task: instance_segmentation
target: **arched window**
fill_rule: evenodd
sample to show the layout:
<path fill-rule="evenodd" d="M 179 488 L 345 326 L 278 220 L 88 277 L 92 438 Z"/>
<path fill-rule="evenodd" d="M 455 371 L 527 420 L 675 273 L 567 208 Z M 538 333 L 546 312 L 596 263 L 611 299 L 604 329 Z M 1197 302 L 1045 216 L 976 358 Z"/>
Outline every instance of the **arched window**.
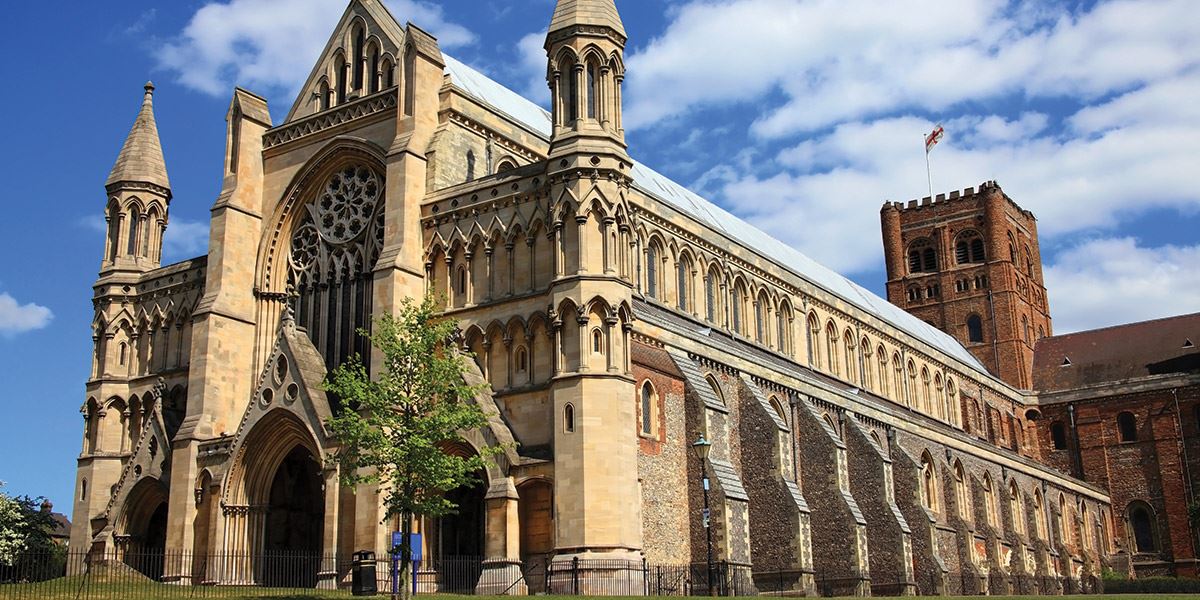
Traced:
<path fill-rule="evenodd" d="M 946 420 L 956 424 L 958 423 L 958 410 L 959 402 L 958 395 L 955 383 L 953 379 L 948 378 L 946 382 Z"/>
<path fill-rule="evenodd" d="M 603 334 L 599 328 L 595 328 L 592 332 L 592 351 L 596 354 L 603 354 Z"/>
<path fill-rule="evenodd" d="M 1017 259 L 1017 252 L 1015 240 L 1011 232 L 1008 232 L 1008 243 L 1010 256 L 1010 260 L 1016 267 Z"/>
<path fill-rule="evenodd" d="M 964 264 L 981 263 L 985 262 L 985 248 L 983 240 L 980 234 L 974 231 L 968 231 L 959 235 L 956 241 L 955 248 L 955 255 L 957 264 Z"/>
<path fill-rule="evenodd" d="M 931 511 L 936 513 L 939 507 L 938 496 L 937 476 L 936 469 L 933 460 L 929 454 L 925 453 L 922 458 L 921 471 L 921 477 L 922 485 L 921 489 L 922 501 L 925 507 Z"/>
<path fill-rule="evenodd" d="M 985 473 L 983 478 L 982 489 L 984 499 L 985 517 L 988 525 L 992 527 L 997 527 L 999 522 L 997 508 L 995 489 L 994 488 L 989 474 Z"/>
<path fill-rule="evenodd" d="M 575 412 L 573 404 L 568 403 L 564 407 L 564 431 L 567 433 L 573 433 L 575 430 Z"/>
<path fill-rule="evenodd" d="M 838 340 L 838 336 L 832 320 L 827 325 L 825 333 L 826 341 L 826 363 L 828 372 L 836 376 L 839 374 L 838 359 L 836 347 Z"/>
<path fill-rule="evenodd" d="M 567 121 L 566 125 L 573 125 L 578 119 L 578 84 L 574 69 L 574 65 L 566 65 L 565 72 L 565 77 L 567 81 L 567 86 L 568 92 L 566 96 L 567 108 L 566 106 Z"/>
<path fill-rule="evenodd" d="M 716 289 L 715 273 L 711 272 L 705 280 L 705 291 L 706 313 L 706 317 L 709 322 L 715 322 L 716 308 Z"/>
<path fill-rule="evenodd" d="M 971 343 L 981 343 L 984 341 L 983 336 L 983 331 L 982 320 L 980 316 L 976 314 L 971 314 L 967 320 L 968 338 Z"/>
<path fill-rule="evenodd" d="M 857 383 L 856 373 L 858 372 L 856 353 L 856 344 L 851 330 L 846 330 L 843 337 L 843 350 L 846 368 L 845 379 L 851 383 Z"/>
<path fill-rule="evenodd" d="M 515 169 L 516 167 L 515 163 L 511 160 L 506 158 L 500 161 L 497 167 L 497 173 L 501 173 L 509 171 Z"/>
<path fill-rule="evenodd" d="M 466 154 L 466 182 L 474 181 L 475 177 L 476 158 L 473 150 L 468 150 Z"/>
<path fill-rule="evenodd" d="M 908 256 L 909 260 L 909 268 L 911 273 L 925 273 L 936 272 L 938 268 L 937 253 L 931 241 L 926 238 L 922 238 L 913 243 L 909 248 Z"/>
<path fill-rule="evenodd" d="M 352 80 L 354 90 L 363 90 L 363 68 L 365 61 L 364 47 L 365 37 L 364 31 L 361 25 L 356 25 L 352 45 L 354 60 L 352 64 Z"/>
<path fill-rule="evenodd" d="M 657 298 L 658 284 L 657 286 L 658 260 L 658 252 L 655 244 L 653 242 L 647 247 L 646 258 L 646 269 L 647 285 L 646 294 L 650 297 Z"/>
<path fill-rule="evenodd" d="M 1064 424 L 1060 421 L 1055 421 L 1051 423 L 1051 435 L 1053 446 L 1055 450 L 1063 450 L 1067 449 L 1067 438 Z"/>
<path fill-rule="evenodd" d="M 878 363 L 878 376 L 879 390 L 880 394 L 886 397 L 889 393 L 888 376 L 888 360 L 885 348 L 881 344 L 876 351 Z"/>
<path fill-rule="evenodd" d="M 1130 412 L 1126 411 L 1121 413 L 1117 417 L 1117 422 L 1120 439 L 1121 442 L 1136 442 L 1138 439 L 1136 417 Z"/>
<path fill-rule="evenodd" d="M 588 118 L 593 120 L 597 119 L 597 109 L 598 99 L 597 78 L 596 65 L 589 63 L 587 69 L 587 113 Z"/>
<path fill-rule="evenodd" d="M 1023 256 L 1025 263 L 1025 267 L 1027 275 L 1032 276 L 1033 274 L 1033 268 L 1032 255 L 1029 246 L 1026 244 L 1023 248 Z"/>
<path fill-rule="evenodd" d="M 742 311 L 742 306 L 745 301 L 745 293 L 740 280 L 734 287 L 731 300 L 732 304 L 732 311 L 733 329 L 735 333 L 743 334 Z"/>
<path fill-rule="evenodd" d="M 1029 320 L 1027 315 L 1022 315 L 1022 321 L 1023 337 L 1026 344 L 1032 344 L 1030 327 Z"/>
<path fill-rule="evenodd" d="M 774 412 L 785 424 L 788 423 L 787 415 L 779 398 L 775 396 L 770 396 L 769 402 Z"/>
<path fill-rule="evenodd" d="M 81 479 L 80 494 L 80 500 L 86 500 L 87 494 L 87 490 L 88 482 L 86 478 Z"/>
<path fill-rule="evenodd" d="M 689 290 L 689 277 L 691 269 L 690 260 L 684 257 L 678 262 L 677 269 L 677 304 L 680 311 L 687 311 L 689 306 L 688 302 Z"/>
<path fill-rule="evenodd" d="M 969 496 L 967 488 L 965 474 L 961 462 L 956 461 L 954 468 L 954 476 L 955 494 L 958 516 L 965 521 L 970 521 L 970 509 Z"/>
<path fill-rule="evenodd" d="M 810 314 L 807 321 L 806 334 L 807 358 L 807 364 L 811 367 L 815 368 L 819 366 L 816 361 L 818 360 L 818 354 L 816 350 L 816 345 L 819 334 L 819 325 L 815 314 Z"/>
<path fill-rule="evenodd" d="M 1035 489 L 1034 498 L 1035 521 L 1036 531 L 1038 539 L 1044 540 L 1048 539 L 1047 526 L 1045 511 L 1044 499 L 1040 489 Z"/>
<path fill-rule="evenodd" d="M 526 373 L 528 369 L 528 355 L 526 349 L 523 347 L 518 347 L 516 354 L 516 369 L 518 373 Z"/>
<path fill-rule="evenodd" d="M 1017 534 L 1024 535 L 1025 531 L 1025 527 L 1020 490 L 1015 480 L 1011 480 L 1009 486 L 1009 511 L 1013 529 Z"/>
<path fill-rule="evenodd" d="M 335 61 L 336 99 L 336 104 L 340 105 L 346 102 L 346 92 L 347 82 L 346 78 L 347 72 L 347 62 L 343 55 L 339 55 Z"/>
<path fill-rule="evenodd" d="M 645 435 L 650 435 L 653 430 L 652 425 L 653 391 L 651 383 L 647 380 L 643 385 L 641 391 L 641 432 Z"/>
<path fill-rule="evenodd" d="M 127 253 L 131 256 L 137 256 L 138 252 L 138 248 L 139 230 L 143 225 L 140 212 L 136 206 L 130 209 L 128 225 Z"/>
<path fill-rule="evenodd" d="M 1141 501 L 1134 501 L 1129 505 L 1128 510 L 1129 533 L 1131 538 L 1131 546 L 1137 553 L 1152 553 L 1158 551 L 1157 538 L 1157 533 L 1154 521 L 1153 512 L 1149 505 Z"/>
<path fill-rule="evenodd" d="M 468 270 L 464 264 L 457 269 L 458 289 L 458 293 L 461 295 L 465 295 L 467 291 Z"/>
<path fill-rule="evenodd" d="M 1058 532 L 1059 541 L 1065 545 L 1071 543 L 1070 520 L 1065 495 L 1060 492 L 1058 504 L 1058 510 L 1056 516 L 1056 528 Z"/>
<path fill-rule="evenodd" d="M 725 398 L 720 386 L 712 375 L 707 375 L 706 379 L 716 399 L 723 405 L 725 404 Z"/>
<path fill-rule="evenodd" d="M 124 341 L 119 344 L 119 365 L 126 365 L 127 345 Z"/>

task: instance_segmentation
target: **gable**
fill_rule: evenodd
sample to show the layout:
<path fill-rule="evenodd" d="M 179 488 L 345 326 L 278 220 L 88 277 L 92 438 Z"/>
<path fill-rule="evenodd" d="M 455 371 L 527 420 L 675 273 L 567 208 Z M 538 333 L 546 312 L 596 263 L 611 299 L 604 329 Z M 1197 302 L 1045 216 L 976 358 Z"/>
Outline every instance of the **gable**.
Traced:
<path fill-rule="evenodd" d="M 404 30 L 380 0 L 354 0 L 347 8 L 331 35 L 299 93 L 284 122 L 289 122 L 309 116 L 327 108 L 392 87 L 398 79 L 397 59 L 405 39 Z M 345 65 L 359 63 L 357 78 L 353 69 Z M 341 97 L 337 90 L 339 81 L 345 84 Z"/>

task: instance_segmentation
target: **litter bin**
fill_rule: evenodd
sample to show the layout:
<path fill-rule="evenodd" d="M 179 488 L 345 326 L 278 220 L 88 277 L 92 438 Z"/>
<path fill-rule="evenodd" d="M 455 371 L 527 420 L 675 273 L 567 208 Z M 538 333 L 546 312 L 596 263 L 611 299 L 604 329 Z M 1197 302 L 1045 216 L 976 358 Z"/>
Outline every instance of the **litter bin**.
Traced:
<path fill-rule="evenodd" d="M 371 551 L 362 551 L 352 554 L 352 596 L 377 596 L 376 564 L 375 553 Z"/>

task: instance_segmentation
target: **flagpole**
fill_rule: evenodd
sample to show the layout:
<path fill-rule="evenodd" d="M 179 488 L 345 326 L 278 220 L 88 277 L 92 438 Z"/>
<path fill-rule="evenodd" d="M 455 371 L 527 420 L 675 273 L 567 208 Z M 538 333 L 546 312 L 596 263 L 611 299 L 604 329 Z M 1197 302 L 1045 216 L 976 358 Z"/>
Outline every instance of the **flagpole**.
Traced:
<path fill-rule="evenodd" d="M 927 168 L 927 178 L 929 189 L 929 197 L 932 198 L 933 196 L 933 192 L 931 174 L 930 160 L 929 155 L 930 154 L 927 139 L 924 135 L 922 137 L 925 144 L 925 149 Z"/>

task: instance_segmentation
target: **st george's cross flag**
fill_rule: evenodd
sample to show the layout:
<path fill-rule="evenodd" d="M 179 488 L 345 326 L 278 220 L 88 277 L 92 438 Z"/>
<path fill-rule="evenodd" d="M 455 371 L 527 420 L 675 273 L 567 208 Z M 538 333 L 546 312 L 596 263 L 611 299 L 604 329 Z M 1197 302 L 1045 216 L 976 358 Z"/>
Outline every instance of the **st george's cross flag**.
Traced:
<path fill-rule="evenodd" d="M 934 147 L 940 142 L 944 135 L 944 130 L 941 124 L 938 124 L 929 135 L 926 136 L 925 141 L 926 153 L 929 154 Z"/>

